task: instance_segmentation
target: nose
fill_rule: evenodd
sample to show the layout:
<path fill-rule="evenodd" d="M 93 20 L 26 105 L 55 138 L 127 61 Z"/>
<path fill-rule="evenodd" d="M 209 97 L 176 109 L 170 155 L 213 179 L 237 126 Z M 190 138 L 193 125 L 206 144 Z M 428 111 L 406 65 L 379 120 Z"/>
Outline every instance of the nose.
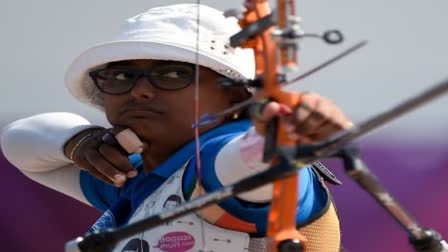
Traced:
<path fill-rule="evenodd" d="M 155 88 L 145 76 L 143 76 L 137 80 L 135 85 L 133 89 L 131 90 L 130 94 L 136 98 L 145 99 L 153 99 L 155 96 Z"/>

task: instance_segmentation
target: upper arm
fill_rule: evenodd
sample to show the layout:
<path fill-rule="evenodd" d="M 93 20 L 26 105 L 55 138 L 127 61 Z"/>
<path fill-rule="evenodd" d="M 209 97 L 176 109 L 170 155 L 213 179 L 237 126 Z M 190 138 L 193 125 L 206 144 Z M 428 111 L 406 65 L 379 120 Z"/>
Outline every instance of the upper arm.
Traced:
<path fill-rule="evenodd" d="M 80 169 L 73 164 L 64 154 L 63 149 L 66 142 L 72 137 L 81 131 L 94 126 L 89 123 L 86 119 L 78 115 L 70 113 L 59 112 L 40 114 L 19 120 L 8 125 L 2 129 L 0 140 L 2 151 L 7 160 L 21 171 L 25 175 L 37 182 L 55 190 L 70 196 L 82 202 L 89 204 L 89 201 L 84 194 L 82 186 L 80 182 Z"/>
<path fill-rule="evenodd" d="M 78 115 L 59 112 L 61 113 L 48 113 L 36 115 L 13 122 L 2 129 L 0 140 L 2 150 L 7 160 L 19 169 L 23 171 L 34 172 L 42 172 L 60 168 L 70 164 L 70 160 L 64 155 L 63 148 L 67 140 L 81 131 L 92 126 L 87 120 Z"/>

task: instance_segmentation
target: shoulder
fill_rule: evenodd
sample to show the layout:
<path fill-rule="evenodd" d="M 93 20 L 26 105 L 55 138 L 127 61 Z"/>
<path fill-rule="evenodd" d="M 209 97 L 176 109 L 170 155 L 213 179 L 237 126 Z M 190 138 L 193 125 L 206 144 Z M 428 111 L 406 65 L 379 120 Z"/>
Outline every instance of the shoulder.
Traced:
<path fill-rule="evenodd" d="M 250 129 L 252 125 L 249 120 L 239 120 L 241 121 L 229 122 L 209 131 L 214 135 L 212 137 L 208 137 L 207 140 L 202 143 L 201 152 L 206 152 L 215 151 L 221 149 L 225 145 L 234 139 L 246 133 Z"/>

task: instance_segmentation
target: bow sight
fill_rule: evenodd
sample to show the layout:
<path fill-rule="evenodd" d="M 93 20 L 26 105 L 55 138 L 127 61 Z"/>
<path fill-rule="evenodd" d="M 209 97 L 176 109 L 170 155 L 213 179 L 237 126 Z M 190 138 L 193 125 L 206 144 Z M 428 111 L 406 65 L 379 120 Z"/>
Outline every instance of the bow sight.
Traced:
<path fill-rule="evenodd" d="M 296 49 L 301 39 L 308 38 L 315 38 L 320 39 L 328 44 L 338 44 L 344 41 L 343 34 L 338 30 L 331 30 L 325 31 L 322 35 L 314 33 L 304 33 L 300 26 L 300 18 L 295 16 L 288 17 L 289 25 L 283 29 L 276 28 L 272 31 L 271 35 L 274 41 L 281 47 L 287 47 Z M 252 39 L 257 35 L 276 25 L 275 12 L 272 13 L 249 24 L 236 34 L 230 38 L 230 46 L 235 47 L 239 47 L 243 44 Z M 240 87 L 263 88 L 263 80 L 260 80 L 261 76 L 259 76 L 253 80 L 233 80 L 229 78 L 222 78 L 219 82 L 220 85 L 227 87 Z M 305 74 L 303 74 L 295 79 L 288 81 L 285 74 L 289 71 L 296 70 L 293 68 L 285 68 L 277 77 L 279 82 L 287 85 L 302 79 Z M 360 43 L 337 56 L 321 64 L 317 68 L 321 69 L 322 65 L 326 66 L 356 50 L 363 46 L 365 42 L 361 42 L 363 45 L 359 46 Z M 232 9 L 224 13 L 225 16 L 232 16 L 239 19 L 243 16 L 239 10 Z M 291 54 L 290 54 L 290 59 L 296 56 Z"/>

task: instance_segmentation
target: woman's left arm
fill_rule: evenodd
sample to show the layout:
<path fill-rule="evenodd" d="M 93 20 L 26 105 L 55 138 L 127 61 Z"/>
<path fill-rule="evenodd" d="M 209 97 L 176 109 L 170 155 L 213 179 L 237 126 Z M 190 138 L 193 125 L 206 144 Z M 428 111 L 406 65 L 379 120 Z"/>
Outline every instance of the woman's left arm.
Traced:
<path fill-rule="evenodd" d="M 234 139 L 222 147 L 215 160 L 215 172 L 218 179 L 224 186 L 269 168 L 269 164 L 261 162 L 264 144 L 263 129 L 267 121 L 275 116 L 279 116 L 286 121 L 286 130 L 290 138 L 299 142 L 306 143 L 311 143 L 321 141 L 341 130 L 352 126 L 351 122 L 342 110 L 334 104 L 334 102 L 316 93 L 309 92 L 303 95 L 301 105 L 295 109 L 290 109 L 276 102 L 270 102 L 265 105 L 261 112 L 257 117 L 253 117 L 255 128 L 251 128 L 247 133 Z M 271 198 L 271 185 L 265 186 L 240 195 L 237 197 L 250 202 L 268 202 Z"/>

